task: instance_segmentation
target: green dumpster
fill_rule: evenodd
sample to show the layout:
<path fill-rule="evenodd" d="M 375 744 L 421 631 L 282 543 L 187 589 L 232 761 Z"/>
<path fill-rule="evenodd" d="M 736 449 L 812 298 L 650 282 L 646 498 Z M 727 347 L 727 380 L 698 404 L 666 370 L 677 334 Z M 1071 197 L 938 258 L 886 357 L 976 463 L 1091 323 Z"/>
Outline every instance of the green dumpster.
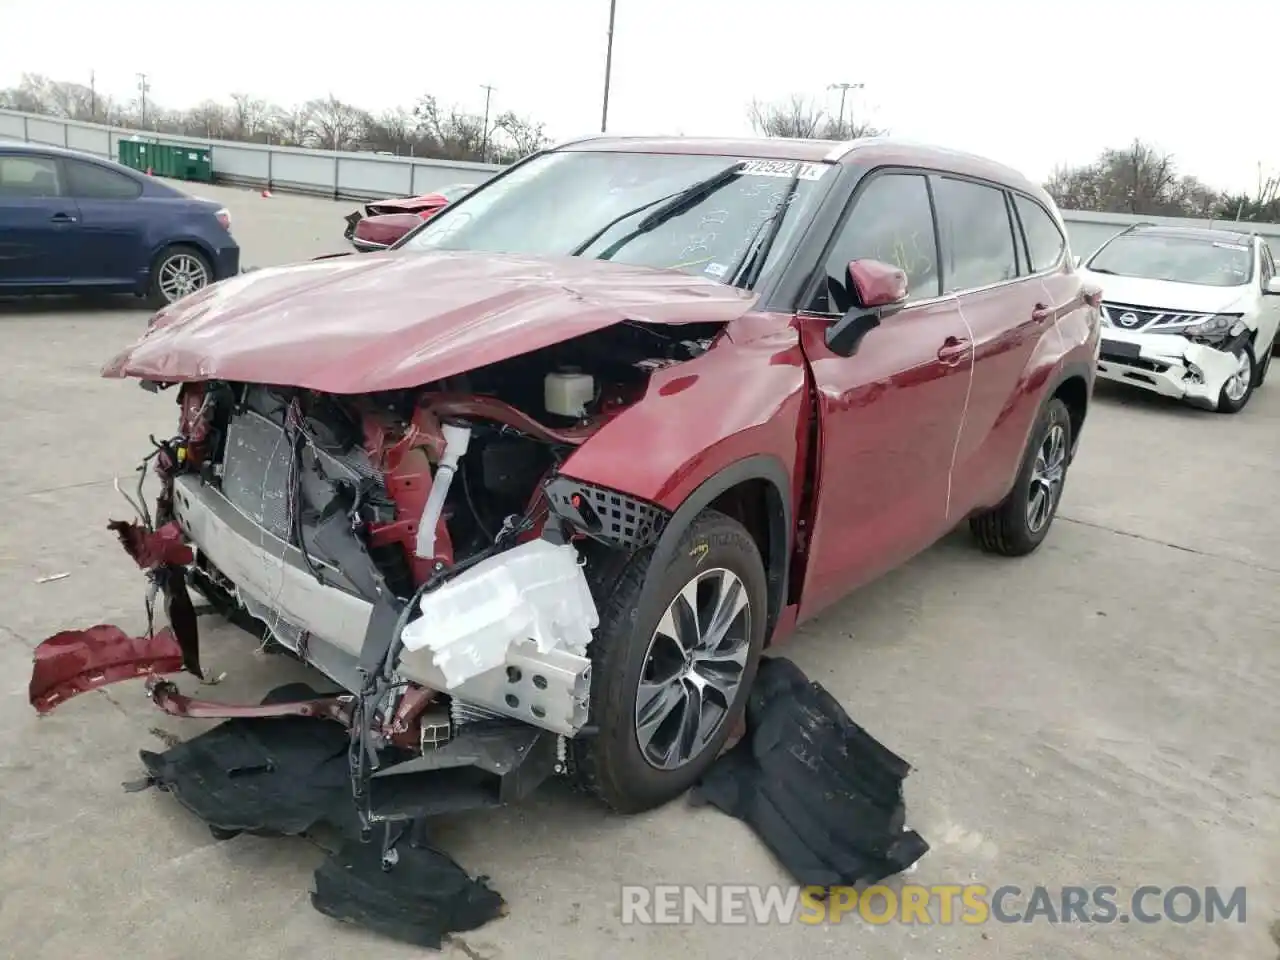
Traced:
<path fill-rule="evenodd" d="M 213 181 L 211 150 L 205 147 L 136 140 L 121 140 L 118 144 L 118 159 L 121 164 L 142 172 L 150 171 L 154 176 L 209 183 Z"/>

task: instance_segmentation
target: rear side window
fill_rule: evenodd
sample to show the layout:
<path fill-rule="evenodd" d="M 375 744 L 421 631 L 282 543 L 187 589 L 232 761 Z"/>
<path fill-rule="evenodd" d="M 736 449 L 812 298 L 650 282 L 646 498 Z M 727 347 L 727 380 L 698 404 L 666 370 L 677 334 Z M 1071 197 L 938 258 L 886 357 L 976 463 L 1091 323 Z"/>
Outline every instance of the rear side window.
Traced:
<path fill-rule="evenodd" d="M 35 199 L 46 197 L 56 197 L 60 195 L 60 186 L 57 161 L 47 157 L 0 155 L 0 198 Z"/>
<path fill-rule="evenodd" d="M 842 312 L 853 304 L 844 289 L 848 263 L 855 259 L 875 259 L 898 267 L 908 275 L 908 300 L 919 300 L 939 296 L 939 275 L 933 213 L 926 179 L 923 175 L 890 173 L 875 176 L 856 198 L 850 214 L 838 232 L 825 266 L 827 290 L 819 290 L 815 308 L 823 312 Z"/>
<path fill-rule="evenodd" d="M 1018 264 L 1013 231 L 1003 190 L 986 185 L 943 177 L 938 179 L 935 196 L 943 242 L 945 265 L 945 292 L 950 293 L 994 284 L 1017 278 Z"/>
<path fill-rule="evenodd" d="M 1059 262 L 1065 248 L 1065 240 L 1051 215 L 1038 203 L 1028 198 L 1014 194 L 1014 201 L 1026 240 L 1030 262 L 1031 271 L 1036 273 L 1051 269 Z"/>
<path fill-rule="evenodd" d="M 99 165 L 80 161 L 70 160 L 66 162 L 69 192 L 71 196 L 81 199 L 113 200 L 120 199 L 134 199 L 142 193 L 141 184 L 129 177 Z"/>

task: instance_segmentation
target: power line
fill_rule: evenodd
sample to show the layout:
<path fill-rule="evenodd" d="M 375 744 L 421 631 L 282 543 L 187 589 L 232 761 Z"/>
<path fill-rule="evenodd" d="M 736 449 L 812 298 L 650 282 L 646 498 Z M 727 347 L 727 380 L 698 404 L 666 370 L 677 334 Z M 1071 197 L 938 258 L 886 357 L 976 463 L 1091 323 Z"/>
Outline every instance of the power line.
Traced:
<path fill-rule="evenodd" d="M 859 83 L 854 84 L 846 83 L 836 83 L 828 85 L 828 90 L 840 90 L 840 102 L 838 122 L 838 128 L 842 133 L 844 129 L 844 116 L 847 93 L 851 90 L 862 90 L 865 84 Z"/>
<path fill-rule="evenodd" d="M 137 75 L 139 81 L 138 86 L 140 94 L 140 128 L 146 129 L 146 118 L 147 94 L 149 90 L 149 86 L 147 74 L 139 72 Z"/>
<path fill-rule="evenodd" d="M 492 94 L 496 88 L 490 85 L 481 84 L 481 89 L 485 90 L 485 106 L 482 136 L 482 141 L 481 162 L 488 162 L 489 125 L 490 104 Z"/>
<path fill-rule="evenodd" d="M 602 110 L 601 133 L 606 133 L 607 125 L 611 75 L 613 41 L 616 10 L 616 0 L 610 0 L 606 55 Z"/>

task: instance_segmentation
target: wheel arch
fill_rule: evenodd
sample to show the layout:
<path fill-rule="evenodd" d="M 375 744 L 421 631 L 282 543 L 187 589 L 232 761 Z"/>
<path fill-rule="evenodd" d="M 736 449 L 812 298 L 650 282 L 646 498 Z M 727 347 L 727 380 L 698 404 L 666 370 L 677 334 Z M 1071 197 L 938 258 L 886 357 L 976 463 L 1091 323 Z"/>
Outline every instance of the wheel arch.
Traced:
<path fill-rule="evenodd" d="M 699 514 L 708 508 L 722 512 L 743 524 L 757 544 L 764 562 L 768 594 L 765 638 L 768 643 L 778 622 L 787 594 L 793 537 L 793 505 L 791 501 L 789 476 L 780 459 L 766 454 L 756 454 L 731 463 L 698 485 L 673 512 L 655 546 L 651 562 L 654 569 L 661 569 L 672 559 L 684 533 Z M 647 578 L 641 597 L 641 604 L 650 603 L 657 578 Z"/>
<path fill-rule="evenodd" d="M 1072 364 L 1065 367 L 1052 388 L 1046 395 L 1045 404 L 1054 399 L 1060 399 L 1067 408 L 1070 419 L 1071 433 L 1071 443 L 1070 458 L 1074 459 L 1091 399 L 1091 379 L 1088 368 L 1082 364 Z"/>

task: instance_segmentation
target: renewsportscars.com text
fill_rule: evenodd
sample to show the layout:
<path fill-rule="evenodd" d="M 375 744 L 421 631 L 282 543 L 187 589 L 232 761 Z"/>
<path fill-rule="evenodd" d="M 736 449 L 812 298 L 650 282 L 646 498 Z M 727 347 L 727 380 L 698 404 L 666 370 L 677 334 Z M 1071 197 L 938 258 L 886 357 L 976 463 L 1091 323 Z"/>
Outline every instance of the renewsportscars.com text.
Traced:
<path fill-rule="evenodd" d="M 1020 888 L 1011 884 L 993 888 L 977 884 L 928 886 L 907 884 L 897 890 L 880 884 L 865 889 L 739 885 L 623 887 L 621 919 L 624 924 L 831 924 L 855 918 L 871 924 L 972 925 L 991 923 L 1122 924 L 1246 922 L 1246 888 L 1142 885 L 1125 894 L 1113 885 Z"/>

